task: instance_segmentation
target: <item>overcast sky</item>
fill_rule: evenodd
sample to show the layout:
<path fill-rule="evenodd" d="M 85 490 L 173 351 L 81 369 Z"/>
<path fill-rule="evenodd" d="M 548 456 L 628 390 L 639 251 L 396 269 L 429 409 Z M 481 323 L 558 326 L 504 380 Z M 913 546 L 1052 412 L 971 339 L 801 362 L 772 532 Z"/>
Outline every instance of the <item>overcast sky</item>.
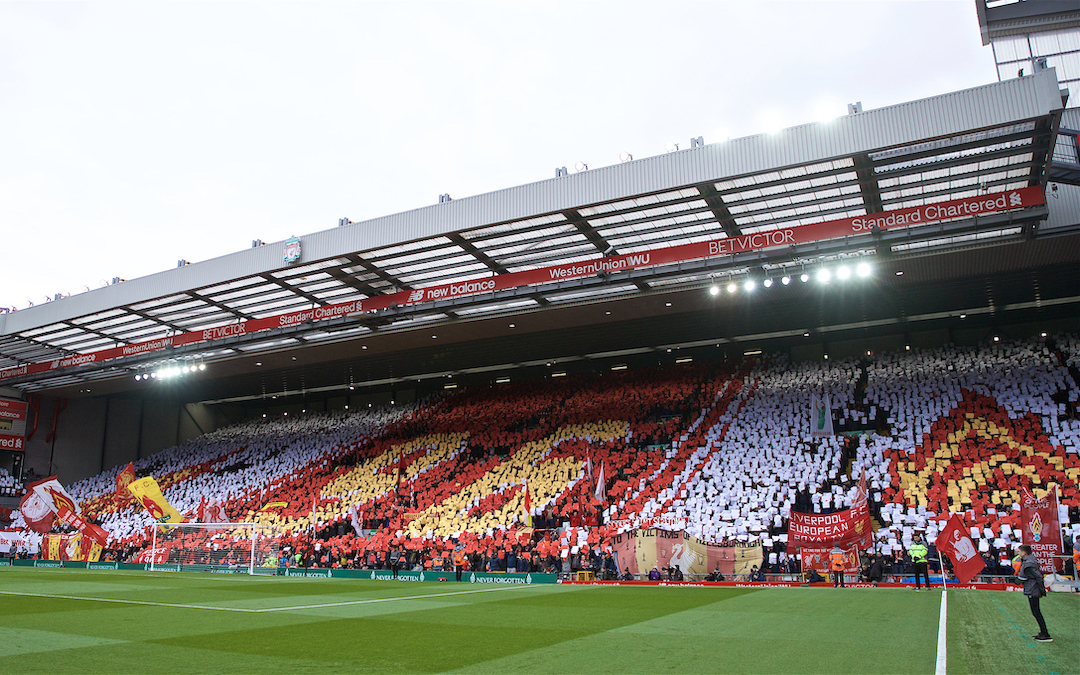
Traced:
<path fill-rule="evenodd" d="M 621 151 L 645 158 L 700 135 L 709 143 L 846 113 L 846 103 L 859 100 L 869 109 L 996 81 L 991 50 L 981 45 L 973 1 L 949 2 L 674 2 L 410 3 L 406 2 L 262 3 L 0 3 L 0 306 L 23 308 L 59 293 L 78 293 L 117 276 L 130 279 L 247 248 L 255 237 L 270 242 L 335 227 L 340 216 L 357 221 L 429 205 L 443 192 L 459 198 L 554 177 L 554 168 L 584 161 L 592 168 L 617 163 Z"/>

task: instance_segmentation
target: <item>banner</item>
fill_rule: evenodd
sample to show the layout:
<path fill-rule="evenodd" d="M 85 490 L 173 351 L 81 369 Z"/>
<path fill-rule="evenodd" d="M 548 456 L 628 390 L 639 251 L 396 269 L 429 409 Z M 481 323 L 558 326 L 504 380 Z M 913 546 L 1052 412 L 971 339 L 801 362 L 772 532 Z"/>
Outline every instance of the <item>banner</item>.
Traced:
<path fill-rule="evenodd" d="M 831 548 L 800 548 L 802 571 L 816 570 L 827 578 L 831 570 Z M 846 574 L 858 574 L 861 570 L 859 553 L 856 547 L 844 548 L 845 559 L 844 557 L 845 566 L 844 570 Z"/>
<path fill-rule="evenodd" d="M 0 380 L 159 351 L 182 345 L 215 341 L 261 331 L 294 326 L 309 322 L 334 319 L 396 306 L 405 306 L 593 276 L 603 272 L 619 272 L 822 240 L 869 234 L 873 232 L 1025 208 L 1046 203 L 1041 185 L 1019 189 L 805 225 L 781 226 L 774 230 L 612 256 L 408 290 L 235 323 L 38 363 L 27 364 L 0 370 Z"/>
<path fill-rule="evenodd" d="M 811 432 L 812 436 L 817 437 L 830 436 L 834 435 L 830 398 L 827 394 L 823 399 L 814 394 L 811 398 Z"/>
<path fill-rule="evenodd" d="M 186 521 L 167 501 L 164 497 L 159 486 L 153 477 L 148 476 L 133 482 L 128 486 L 129 490 L 158 523 L 181 523 Z"/>
<path fill-rule="evenodd" d="M 1058 502 L 1057 487 L 1053 486 L 1042 499 L 1038 499 L 1026 488 L 1021 488 L 1019 492 L 1021 508 L 1022 538 L 1023 543 L 1030 546 L 1034 555 L 1039 561 L 1042 573 L 1062 572 L 1064 567 L 1064 558 L 1054 556 L 1063 556 L 1064 552 L 1058 512 Z"/>
<path fill-rule="evenodd" d="M 116 490 L 115 492 L 117 501 L 122 505 L 126 505 L 131 502 L 134 498 L 127 486 L 136 480 L 136 475 L 132 461 L 117 474 L 115 481 Z"/>
<path fill-rule="evenodd" d="M 95 562 L 99 561 L 102 548 L 94 541 L 77 533 L 75 534 L 46 534 L 43 539 L 42 550 L 46 560 L 73 561 L 80 561 Z"/>
<path fill-rule="evenodd" d="M 873 545 L 872 523 L 867 501 L 861 498 L 851 508 L 829 514 L 813 514 L 790 511 L 787 553 L 793 554 L 802 548 L 830 548 L 837 545 L 843 548 L 855 546 L 861 549 L 870 549 Z"/>
<path fill-rule="evenodd" d="M 952 563 L 954 573 L 961 584 L 967 584 L 986 567 L 986 563 L 977 552 L 975 545 L 962 520 L 954 513 L 936 538 L 935 545 L 940 553 L 947 556 Z"/>
<path fill-rule="evenodd" d="M 718 568 L 725 577 L 730 578 L 734 575 L 748 575 L 753 566 L 762 566 L 763 552 L 760 542 L 734 545 L 722 545 L 707 543 L 683 531 L 673 532 L 655 529 L 633 531 L 616 535 L 613 539 L 612 548 L 616 556 L 620 573 L 629 568 L 630 573 L 645 575 L 655 566 L 663 573 L 664 568 L 678 566 L 684 574 L 705 575 Z"/>
<path fill-rule="evenodd" d="M 23 551 L 36 552 L 38 545 L 37 539 L 32 535 L 17 531 L 4 530 L 0 532 L 0 553 L 12 553 L 18 551 Z"/>

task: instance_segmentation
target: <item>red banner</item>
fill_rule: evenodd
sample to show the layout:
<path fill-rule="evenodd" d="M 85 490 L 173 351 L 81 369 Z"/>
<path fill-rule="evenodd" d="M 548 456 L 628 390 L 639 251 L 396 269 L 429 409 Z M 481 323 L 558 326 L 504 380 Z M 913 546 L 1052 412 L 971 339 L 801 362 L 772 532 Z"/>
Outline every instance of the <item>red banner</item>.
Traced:
<path fill-rule="evenodd" d="M 831 572 L 831 548 L 800 548 L 802 571 L 816 570 L 826 576 Z M 856 574 L 860 572 L 860 561 L 857 547 L 844 548 L 845 559 L 845 566 L 844 570 L 846 574 Z"/>
<path fill-rule="evenodd" d="M 863 498 L 849 509 L 828 514 L 811 514 L 792 511 L 790 515 L 787 549 L 788 553 L 792 554 L 803 548 L 830 548 L 834 546 L 845 548 L 853 545 L 863 549 L 871 548 L 873 544 L 872 535 L 872 523 L 867 502 Z"/>
<path fill-rule="evenodd" d="M 768 231 L 565 264 L 451 283 L 307 309 L 269 317 L 231 324 L 59 359 L 0 370 L 0 380 L 146 353 L 162 351 L 175 346 L 213 341 L 268 330 L 388 308 L 462 297 L 528 286 L 726 255 L 870 233 L 873 229 L 888 230 L 1023 208 L 1044 204 L 1045 200 L 1041 185 L 1016 190 L 804 225 L 791 225 Z"/>
<path fill-rule="evenodd" d="M 0 450 L 17 451 L 23 451 L 24 449 L 25 440 L 24 436 L 0 433 Z"/>
<path fill-rule="evenodd" d="M 1021 488 L 1020 492 L 1022 535 L 1023 543 L 1030 546 L 1034 555 L 1039 561 L 1041 570 L 1046 573 L 1063 571 L 1064 555 L 1060 521 L 1059 522 L 1057 489 L 1055 485 L 1044 498 L 1038 499 L 1026 488 Z"/>

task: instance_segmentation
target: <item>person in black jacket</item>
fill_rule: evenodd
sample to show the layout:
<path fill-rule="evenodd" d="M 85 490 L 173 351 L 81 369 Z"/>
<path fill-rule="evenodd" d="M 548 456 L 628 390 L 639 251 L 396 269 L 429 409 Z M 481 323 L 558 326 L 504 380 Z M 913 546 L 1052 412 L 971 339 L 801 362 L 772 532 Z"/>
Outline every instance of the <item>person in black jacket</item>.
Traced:
<path fill-rule="evenodd" d="M 1042 642 L 1053 642 L 1049 634 L 1040 607 L 1040 598 L 1046 595 L 1044 580 L 1037 559 L 1033 556 L 1030 546 L 1022 545 L 1017 548 L 1021 557 L 1019 569 L 1015 578 L 1023 584 L 1024 595 L 1028 597 L 1031 612 L 1038 624 L 1040 629 L 1039 634 L 1032 636 L 1035 641 Z"/>

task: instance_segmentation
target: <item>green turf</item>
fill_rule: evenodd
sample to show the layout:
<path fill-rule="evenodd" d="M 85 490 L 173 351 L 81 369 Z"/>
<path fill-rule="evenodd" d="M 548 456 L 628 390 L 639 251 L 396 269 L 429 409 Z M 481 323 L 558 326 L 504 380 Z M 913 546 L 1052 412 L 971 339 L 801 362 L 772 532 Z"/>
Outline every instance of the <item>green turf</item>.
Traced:
<path fill-rule="evenodd" d="M 1054 638 L 1054 643 L 1035 643 L 1030 637 L 1038 632 L 1038 626 L 1030 611 L 1027 598 L 1020 592 L 989 592 L 956 590 L 949 592 L 948 650 L 949 654 L 948 672 L 952 675 L 995 673 L 1046 675 L 1057 673 L 1062 675 L 1080 673 L 1080 595 L 1055 593 L 1041 599 L 1041 608 L 1049 631 Z"/>
<path fill-rule="evenodd" d="M 0 568 L 0 663 L 5 673 L 339 673 L 343 672 L 740 673 L 934 673 L 940 594 L 897 589 L 637 587 L 554 586 L 496 587 L 452 583 L 424 584 L 357 580 L 249 577 L 228 575 Z M 950 591 L 949 673 L 1077 673 L 1076 642 L 1064 638 L 1077 633 L 1078 598 L 1058 596 L 1045 600 L 1047 619 L 1059 640 L 1051 645 L 1029 646 L 1033 623 L 1021 594 Z M 1026 629 L 1021 637 L 1007 620 L 1006 611 Z M 90 598 L 148 604 L 102 602 Z"/>

